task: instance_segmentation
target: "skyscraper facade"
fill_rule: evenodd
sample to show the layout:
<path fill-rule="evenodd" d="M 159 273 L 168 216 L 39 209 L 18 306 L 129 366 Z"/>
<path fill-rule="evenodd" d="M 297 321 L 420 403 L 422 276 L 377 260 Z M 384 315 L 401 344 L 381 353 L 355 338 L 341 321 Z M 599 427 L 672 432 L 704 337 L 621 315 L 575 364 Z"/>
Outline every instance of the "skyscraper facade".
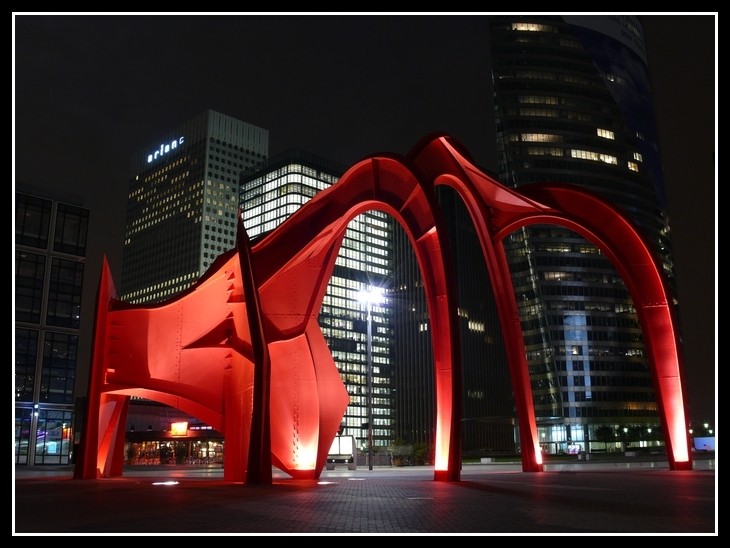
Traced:
<path fill-rule="evenodd" d="M 74 441 L 75 401 L 74 388 L 78 359 L 82 288 L 85 264 L 89 211 L 78 203 L 69 203 L 29 189 L 15 192 L 15 304 L 14 308 L 15 410 L 15 463 L 29 465 L 44 464 L 67 464 L 71 462 Z"/>
<path fill-rule="evenodd" d="M 319 323 L 350 398 L 341 427 L 341 434 L 354 437 L 360 450 L 368 448 L 369 420 L 372 415 L 372 446 L 375 451 L 389 446 L 393 440 L 393 419 L 391 351 L 393 342 L 391 307 L 386 291 L 391 281 L 392 249 L 391 237 L 393 220 L 383 212 L 371 211 L 357 216 L 349 224 L 328 285 L 319 316 Z M 254 241 L 272 231 L 316 194 L 337 182 L 345 170 L 338 164 L 300 150 L 284 152 L 259 167 L 242 174 L 240 203 L 244 226 L 250 238 Z M 363 302 L 363 294 L 374 291 L 383 294 L 379 302 L 371 304 L 371 371 L 368 371 L 367 341 L 367 304 Z M 372 375 L 370 392 L 368 374 Z"/>
<path fill-rule="evenodd" d="M 125 234 L 120 297 L 132 303 L 155 302 L 169 298 L 190 286 L 210 265 L 219 254 L 235 246 L 238 199 L 238 176 L 241 171 L 265 160 L 268 155 L 268 131 L 210 109 L 172 131 L 161 134 L 160 139 L 134 154 L 132 158 Z"/>
<path fill-rule="evenodd" d="M 534 182 L 563 182 L 578 185 L 610 201 L 636 224 L 652 247 L 670 284 L 674 284 L 669 225 L 664 201 L 663 180 L 642 26 L 634 16 L 490 16 L 490 25 L 499 179 L 504 184 L 515 187 Z M 514 233 L 505 241 L 522 321 L 540 438 L 546 451 L 596 450 L 655 443 L 659 434 L 656 400 L 635 308 L 624 284 L 609 260 L 591 243 L 565 228 L 540 225 Z"/>

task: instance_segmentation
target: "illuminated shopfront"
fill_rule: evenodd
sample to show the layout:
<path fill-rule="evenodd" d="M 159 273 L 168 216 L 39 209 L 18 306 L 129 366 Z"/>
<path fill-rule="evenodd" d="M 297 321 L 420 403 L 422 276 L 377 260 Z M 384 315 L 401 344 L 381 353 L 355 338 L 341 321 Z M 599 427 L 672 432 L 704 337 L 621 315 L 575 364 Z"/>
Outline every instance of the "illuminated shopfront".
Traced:
<path fill-rule="evenodd" d="M 222 435 L 208 427 L 196 427 L 187 429 L 183 435 L 177 435 L 173 428 L 163 431 L 141 430 L 127 431 L 125 447 L 125 464 L 132 466 L 173 465 L 182 466 L 192 466 L 223 465 L 225 443 Z"/>

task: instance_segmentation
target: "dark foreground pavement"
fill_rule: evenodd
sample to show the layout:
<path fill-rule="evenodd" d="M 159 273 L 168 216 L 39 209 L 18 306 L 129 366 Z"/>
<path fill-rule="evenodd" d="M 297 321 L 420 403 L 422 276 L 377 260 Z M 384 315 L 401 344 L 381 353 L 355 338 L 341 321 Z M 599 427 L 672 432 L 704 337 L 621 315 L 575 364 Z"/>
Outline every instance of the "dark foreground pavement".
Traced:
<path fill-rule="evenodd" d="M 272 485 L 247 485 L 223 482 L 220 469 L 127 469 L 121 478 L 94 480 L 73 480 L 71 467 L 65 470 L 15 469 L 13 535 L 72 534 L 166 535 L 257 534 L 295 535 L 404 534 L 543 534 L 576 535 L 655 534 L 718 535 L 714 459 L 710 468 L 688 471 L 672 471 L 661 465 L 603 467 L 594 465 L 548 467 L 543 473 L 522 473 L 517 465 L 464 465 L 460 482 L 435 482 L 431 467 L 385 468 L 324 471 L 319 481 L 294 480 L 276 471 Z M 157 482 L 178 482 L 159 486 Z"/>

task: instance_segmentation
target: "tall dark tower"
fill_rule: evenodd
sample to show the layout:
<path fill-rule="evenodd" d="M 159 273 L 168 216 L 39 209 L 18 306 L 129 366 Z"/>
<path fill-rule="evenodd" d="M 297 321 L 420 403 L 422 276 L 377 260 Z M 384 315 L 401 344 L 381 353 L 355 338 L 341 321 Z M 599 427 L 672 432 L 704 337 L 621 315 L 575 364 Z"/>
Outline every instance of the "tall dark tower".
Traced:
<path fill-rule="evenodd" d="M 578 185 L 607 199 L 629 216 L 653 246 L 667 278 L 674 284 L 669 229 L 664 196 L 663 179 L 641 21 L 634 16 L 491 16 L 490 22 L 499 180 L 513 188 L 534 182 L 563 182 Z M 546 451 L 620 449 L 628 442 L 636 446 L 652 445 L 659 435 L 656 400 L 635 308 L 624 284 L 607 258 L 592 244 L 571 231 L 555 226 L 537 226 L 513 233 L 506 243 L 522 320 L 540 438 Z"/>
<path fill-rule="evenodd" d="M 208 110 L 169 132 L 163 133 L 158 141 L 132 155 L 120 294 L 121 298 L 134 303 L 157 302 L 172 297 L 188 287 L 200 277 L 220 254 L 234 247 L 238 204 L 238 177 L 241 171 L 264 161 L 268 155 L 268 131 L 213 110 Z"/>

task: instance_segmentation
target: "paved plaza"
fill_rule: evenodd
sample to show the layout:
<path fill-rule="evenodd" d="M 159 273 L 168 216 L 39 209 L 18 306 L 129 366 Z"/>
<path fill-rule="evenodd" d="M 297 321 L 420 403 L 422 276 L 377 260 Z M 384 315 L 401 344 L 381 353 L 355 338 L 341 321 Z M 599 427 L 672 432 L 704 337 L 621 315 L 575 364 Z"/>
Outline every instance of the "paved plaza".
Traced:
<path fill-rule="evenodd" d="M 14 486 L 14 535 L 70 534 L 167 535 L 255 534 L 260 535 L 440 534 L 449 535 L 505 534 L 576 535 L 658 534 L 717 535 L 716 477 L 714 459 L 695 462 L 693 471 L 670 471 L 665 463 L 645 462 L 611 463 L 588 462 L 547 465 L 545 473 L 524 473 L 516 464 L 464 465 L 460 482 L 434 482 L 432 467 L 380 467 L 323 471 L 320 481 L 294 480 L 275 469 L 272 485 L 247 485 L 223 482 L 221 468 L 168 468 L 154 467 L 125 469 L 123 477 L 97 480 L 73 480 L 73 467 L 16 467 Z"/>

